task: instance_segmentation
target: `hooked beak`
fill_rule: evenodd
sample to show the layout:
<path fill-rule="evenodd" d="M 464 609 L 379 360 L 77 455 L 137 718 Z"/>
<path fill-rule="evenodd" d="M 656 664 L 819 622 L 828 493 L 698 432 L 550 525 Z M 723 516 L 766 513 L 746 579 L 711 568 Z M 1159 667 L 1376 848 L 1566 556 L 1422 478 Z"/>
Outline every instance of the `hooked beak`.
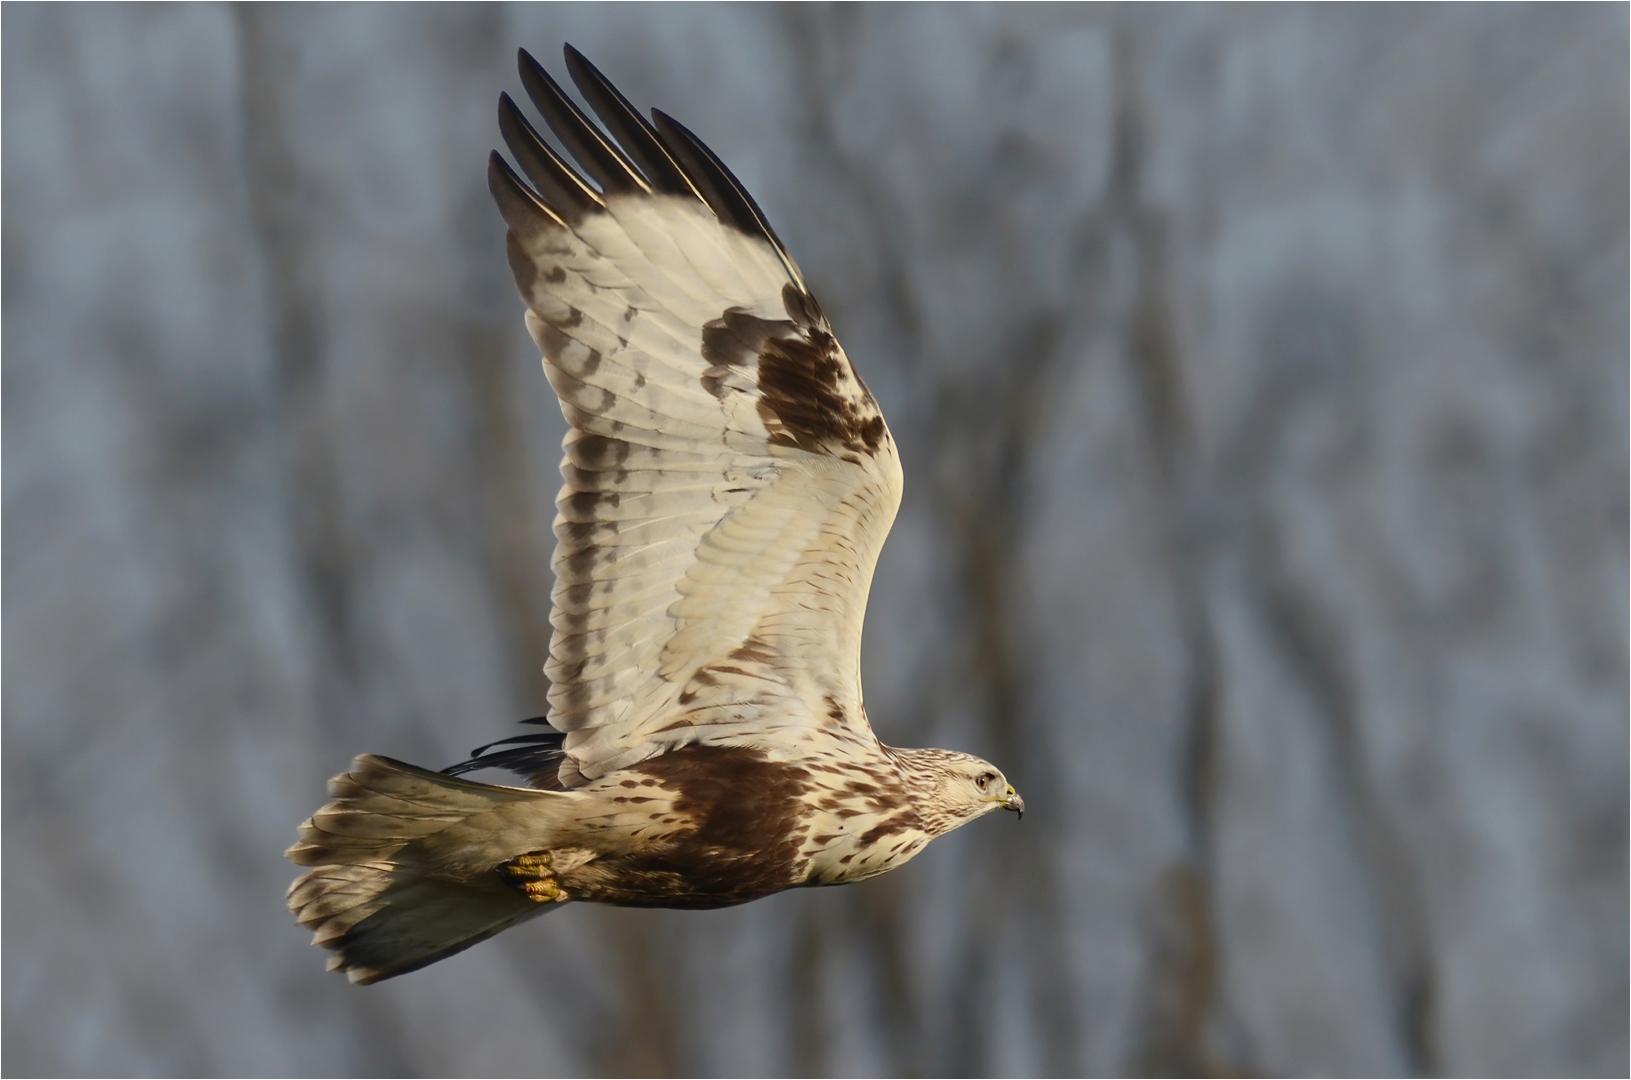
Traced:
<path fill-rule="evenodd" d="M 1007 794 L 1001 804 L 1004 809 L 1015 811 L 1022 821 L 1024 809 L 1024 802 L 1010 783 L 1007 788 Z"/>

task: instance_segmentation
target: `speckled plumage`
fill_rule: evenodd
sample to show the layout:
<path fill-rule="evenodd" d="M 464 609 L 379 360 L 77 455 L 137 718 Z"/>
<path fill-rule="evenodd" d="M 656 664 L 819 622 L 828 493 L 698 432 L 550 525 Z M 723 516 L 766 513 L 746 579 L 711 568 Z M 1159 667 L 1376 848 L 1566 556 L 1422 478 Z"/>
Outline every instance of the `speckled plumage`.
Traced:
<path fill-rule="evenodd" d="M 508 225 L 507 248 L 530 328 L 568 422 L 556 527 L 548 730 L 499 743 L 441 774 L 366 755 L 332 785 L 333 802 L 305 824 L 289 858 L 311 869 L 290 888 L 289 906 L 355 981 L 370 982 L 426 965 L 565 900 L 704 909 L 749 901 L 789 887 L 855 882 L 905 863 L 932 838 L 992 809 L 1023 807 L 997 769 L 967 754 L 886 748 L 870 729 L 859 683 L 860 634 L 874 566 L 900 501 L 901 469 L 886 423 L 797 268 L 751 198 L 697 138 L 659 112 L 649 124 L 570 47 L 566 64 L 610 140 L 524 52 L 522 82 L 582 175 L 542 141 L 506 95 L 499 126 L 527 182 L 494 154 L 489 184 Z M 499 787 L 455 778 L 479 767 L 502 767 L 526 776 L 532 788 Z"/>

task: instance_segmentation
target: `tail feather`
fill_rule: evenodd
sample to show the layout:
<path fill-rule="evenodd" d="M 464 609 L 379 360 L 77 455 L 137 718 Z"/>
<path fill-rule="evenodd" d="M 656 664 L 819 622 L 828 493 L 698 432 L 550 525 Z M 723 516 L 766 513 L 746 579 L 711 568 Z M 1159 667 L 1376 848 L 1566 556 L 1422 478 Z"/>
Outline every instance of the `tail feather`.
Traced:
<path fill-rule="evenodd" d="M 354 983 L 370 983 L 415 970 L 459 951 L 556 905 L 538 903 L 504 883 L 496 868 L 519 854 L 550 846 L 550 836 L 570 811 L 571 795 L 474 783 L 366 754 L 329 785 L 334 800 L 305 823 L 287 855 L 296 864 L 311 867 L 288 891 L 288 905 L 300 925 L 314 930 L 313 944 L 335 951 L 328 968 L 345 972 Z"/>

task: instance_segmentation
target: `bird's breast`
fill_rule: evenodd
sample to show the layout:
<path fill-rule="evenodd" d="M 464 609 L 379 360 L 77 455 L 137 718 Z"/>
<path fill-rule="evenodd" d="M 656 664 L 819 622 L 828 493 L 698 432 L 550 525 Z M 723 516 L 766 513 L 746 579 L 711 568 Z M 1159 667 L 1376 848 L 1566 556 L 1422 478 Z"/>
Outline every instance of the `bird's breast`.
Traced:
<path fill-rule="evenodd" d="M 812 781 L 804 795 L 807 807 L 803 816 L 805 831 L 801 852 L 807 861 L 807 884 L 837 884 L 861 880 L 900 866 L 914 856 L 930 839 L 892 763 L 884 761 L 844 761 L 826 769 L 812 767 Z"/>

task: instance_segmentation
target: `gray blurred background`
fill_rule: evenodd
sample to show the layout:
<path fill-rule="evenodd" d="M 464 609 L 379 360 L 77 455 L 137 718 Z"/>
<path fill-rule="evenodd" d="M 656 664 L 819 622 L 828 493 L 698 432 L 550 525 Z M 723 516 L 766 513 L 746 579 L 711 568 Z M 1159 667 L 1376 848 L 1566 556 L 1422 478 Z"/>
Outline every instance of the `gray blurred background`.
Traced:
<path fill-rule="evenodd" d="M 4 1062 L 7 1075 L 1626 1074 L 1627 1060 L 1627 12 L 1625 7 L 52 6 L 4 7 Z M 580 47 L 638 103 L 672 111 L 734 166 L 791 247 L 891 420 L 909 486 L 870 604 L 864 665 L 870 715 L 886 742 L 961 748 L 993 757 L 1026 794 L 1030 817 L 978 822 L 884 879 L 703 914 L 571 908 L 393 983 L 360 990 L 331 975 L 284 910 L 285 846 L 351 756 L 366 749 L 440 767 L 543 710 L 552 507 L 562 421 L 524 331 L 483 169 L 519 45 L 559 71 L 562 40 Z"/>

